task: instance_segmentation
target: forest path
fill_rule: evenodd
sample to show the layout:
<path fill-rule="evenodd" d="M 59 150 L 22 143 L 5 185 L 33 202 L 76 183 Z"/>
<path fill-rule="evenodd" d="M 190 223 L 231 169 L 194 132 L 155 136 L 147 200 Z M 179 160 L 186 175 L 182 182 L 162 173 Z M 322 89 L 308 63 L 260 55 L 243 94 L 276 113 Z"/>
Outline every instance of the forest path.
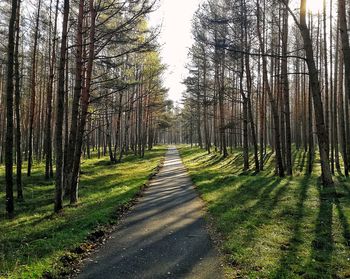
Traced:
<path fill-rule="evenodd" d="M 140 278 L 144 279 L 153 278 L 194 278 L 207 279 L 223 278 L 223 273 L 218 255 L 213 246 L 207 232 L 204 217 L 203 203 L 198 196 L 186 170 L 181 161 L 178 151 L 173 147 L 167 151 L 164 166 L 159 173 L 152 181 L 150 186 L 137 204 L 121 223 L 104 246 L 93 255 L 78 277 L 82 279 L 93 278 L 113 278 L 117 279 Z"/>

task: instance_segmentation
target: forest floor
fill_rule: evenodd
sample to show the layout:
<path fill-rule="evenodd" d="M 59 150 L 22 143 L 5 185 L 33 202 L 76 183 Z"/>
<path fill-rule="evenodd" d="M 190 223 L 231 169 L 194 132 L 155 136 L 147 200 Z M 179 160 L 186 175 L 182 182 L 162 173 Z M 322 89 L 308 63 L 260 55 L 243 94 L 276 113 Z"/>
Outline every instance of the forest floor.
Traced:
<path fill-rule="evenodd" d="M 176 149 L 172 148 L 166 154 L 164 166 L 150 184 L 133 209 L 123 219 L 104 246 L 86 259 L 86 266 L 82 268 L 82 272 L 77 278 L 82 279 L 93 279 L 98 278 L 111 279 L 118 278 L 122 279 L 181 278 L 216 279 L 223 278 L 223 272 L 220 258 L 212 242 L 206 229 L 204 205 L 196 192 Z"/>
<path fill-rule="evenodd" d="M 203 199 L 207 204 L 210 218 L 216 231 L 222 240 L 222 250 L 233 273 L 233 277 L 264 278 L 350 278 L 350 180 L 340 176 L 336 176 L 336 184 L 337 196 L 329 197 L 326 190 L 323 190 L 319 183 L 320 171 L 316 160 L 313 175 L 308 176 L 304 174 L 307 160 L 306 154 L 301 151 L 294 150 L 294 168 L 295 172 L 293 177 L 279 178 L 274 175 L 274 160 L 269 157 L 266 163 L 265 171 L 258 174 L 252 172 L 242 173 L 243 159 L 241 150 L 235 150 L 227 159 L 222 159 L 221 155 L 214 152 L 209 155 L 203 150 L 182 145 L 179 149 L 185 165 L 188 169 L 191 177 Z"/>
<path fill-rule="evenodd" d="M 107 158 L 84 160 L 82 164 L 82 173 L 80 181 L 79 198 L 79 205 L 71 207 L 67 202 L 64 211 L 58 215 L 53 213 L 54 182 L 44 180 L 44 164 L 35 163 L 31 178 L 23 174 L 24 195 L 25 201 L 21 203 L 16 203 L 16 216 L 11 221 L 5 218 L 4 202 L 0 203 L 0 278 L 40 278 L 43 274 L 54 276 L 56 272 L 62 272 L 62 265 L 66 259 L 69 263 L 77 257 L 76 253 L 69 253 L 85 242 L 87 238 L 96 237 L 101 233 L 103 226 L 117 222 L 116 218 L 121 208 L 125 207 L 137 194 L 163 158 L 166 151 L 166 147 L 157 147 L 152 151 L 147 151 L 143 159 L 131 155 L 124 158 L 123 162 L 119 164 L 110 164 Z M 4 187 L 0 188 L 0 199 L 4 201 Z M 0 166 L 0 178 L 4 178 L 4 168 Z M 4 185 L 4 181 L 0 180 L 0 185 Z"/>

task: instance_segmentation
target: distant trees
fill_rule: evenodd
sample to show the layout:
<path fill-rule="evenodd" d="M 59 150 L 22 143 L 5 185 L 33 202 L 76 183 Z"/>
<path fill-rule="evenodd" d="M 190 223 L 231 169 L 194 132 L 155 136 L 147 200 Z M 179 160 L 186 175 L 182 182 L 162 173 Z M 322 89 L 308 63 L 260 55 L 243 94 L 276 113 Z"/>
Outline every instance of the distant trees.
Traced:
<path fill-rule="evenodd" d="M 45 160 L 45 179 L 51 179 L 55 173 L 55 183 L 56 187 L 54 212 L 58 212 L 63 209 L 65 196 L 69 198 L 71 204 L 77 203 L 78 199 L 81 157 L 104 156 L 108 153 L 112 163 L 122 162 L 124 155 L 132 153 L 143 158 L 146 149 L 151 149 L 162 137 L 167 127 L 162 124 L 166 121 L 166 91 L 162 82 L 162 74 L 165 68 L 161 63 L 157 49 L 157 32 L 147 26 L 146 15 L 154 10 L 155 1 L 142 0 L 138 1 L 102 1 L 87 0 L 71 1 L 67 0 L 59 1 L 37 0 L 35 4 L 34 15 L 29 14 L 27 10 L 20 9 L 21 1 L 15 0 L 10 7 L 5 2 L 0 5 L 3 14 L 9 17 L 0 20 L 0 27 L 9 25 L 9 29 L 0 34 L 8 34 L 8 44 L 7 53 L 0 47 L 0 84 L 6 83 L 6 102 L 3 101 L 3 91 L 0 85 L 0 130 L 4 131 L 6 119 L 6 140 L 0 143 L 0 163 L 6 162 L 6 201 L 8 214 L 13 215 L 14 209 L 13 184 L 13 159 L 17 164 L 17 193 L 19 201 L 25 197 L 21 182 L 22 161 L 26 163 L 30 176 L 33 166 Z M 14 149 L 14 134 L 17 142 Z M 6 76 L 1 74 L 6 68 Z M 24 0 L 22 4 L 31 5 Z"/>
<path fill-rule="evenodd" d="M 347 66 L 350 54 L 349 47 L 347 5 L 346 1 L 323 1 L 319 11 L 307 10 L 307 1 L 269 0 L 265 1 L 235 0 L 225 0 L 215 1 L 207 0 L 199 8 L 194 17 L 193 24 L 193 34 L 195 41 L 189 54 L 190 60 L 189 75 L 185 80 L 188 89 L 184 97 L 185 104 L 182 119 L 184 127 L 200 127 L 200 129 L 184 129 L 183 139 L 192 138 L 194 142 L 200 142 L 201 137 L 210 138 L 206 143 L 206 150 L 212 143 L 225 156 L 223 139 L 227 138 L 229 148 L 243 147 L 243 171 L 251 168 L 250 150 L 253 153 L 254 171 L 262 170 L 268 154 L 267 147 L 271 148 L 275 155 L 276 174 L 280 176 L 293 175 L 293 145 L 297 150 L 303 146 L 308 155 L 307 173 L 311 173 L 315 155 L 315 144 L 318 144 L 323 184 L 327 186 L 333 185 L 332 174 L 335 168 L 348 176 L 349 144 L 349 98 L 343 98 L 349 95 Z M 344 168 L 340 168 L 338 150 L 341 150 Z M 338 38 L 341 38 L 342 53 L 339 53 Z M 198 80 L 200 86 L 193 86 L 193 80 Z M 338 17 L 333 17 L 334 10 L 338 10 Z M 196 106 L 196 110 L 188 109 Z"/>

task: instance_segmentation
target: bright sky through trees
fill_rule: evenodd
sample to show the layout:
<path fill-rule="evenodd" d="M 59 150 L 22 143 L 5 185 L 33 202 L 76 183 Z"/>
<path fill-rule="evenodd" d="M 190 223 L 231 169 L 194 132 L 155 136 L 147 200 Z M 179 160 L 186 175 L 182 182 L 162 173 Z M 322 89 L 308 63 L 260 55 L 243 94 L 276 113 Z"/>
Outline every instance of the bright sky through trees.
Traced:
<path fill-rule="evenodd" d="M 307 9 L 313 13 L 318 13 L 316 12 L 322 11 L 323 7 L 323 0 L 308 0 L 307 3 Z M 326 1 L 327 3 L 328 5 L 328 1 Z"/>
<path fill-rule="evenodd" d="M 191 26 L 191 21 L 194 13 L 202 0 L 160 0 L 160 6 L 158 10 L 150 16 L 151 25 L 154 26 L 158 24 L 162 24 L 161 35 L 159 40 L 162 45 L 161 55 L 165 64 L 169 66 L 164 78 L 165 85 L 169 90 L 169 98 L 175 101 L 180 101 L 182 93 L 185 89 L 185 86 L 181 83 L 186 75 L 185 65 L 187 58 L 188 48 L 192 45 Z"/>
<path fill-rule="evenodd" d="M 185 63 L 186 63 L 188 50 L 192 43 L 191 28 L 191 22 L 193 14 L 202 0 L 160 0 L 159 9 L 150 15 L 150 21 L 152 26 L 162 24 L 161 35 L 159 40 L 162 45 L 161 54 L 164 62 L 168 67 L 164 80 L 167 88 L 169 88 L 169 98 L 175 101 L 180 101 L 182 93 L 186 87 L 182 84 L 183 78 L 186 74 Z M 307 0 L 307 9 L 315 13 L 323 9 L 323 0 Z"/>

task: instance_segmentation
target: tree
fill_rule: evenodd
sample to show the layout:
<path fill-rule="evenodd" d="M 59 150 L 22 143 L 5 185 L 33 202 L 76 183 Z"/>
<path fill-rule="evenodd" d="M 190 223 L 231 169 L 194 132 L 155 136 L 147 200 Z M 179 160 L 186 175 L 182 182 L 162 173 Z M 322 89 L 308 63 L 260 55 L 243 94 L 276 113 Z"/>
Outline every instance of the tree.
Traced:
<path fill-rule="evenodd" d="M 309 30 L 307 26 L 306 19 L 306 0 L 301 0 L 300 5 L 300 22 L 298 22 L 294 15 L 294 18 L 300 30 L 303 39 L 307 65 L 309 70 L 309 75 L 315 113 L 316 129 L 317 136 L 321 161 L 322 175 L 322 181 L 324 186 L 332 186 L 333 184 L 332 174 L 330 169 L 329 160 L 329 139 L 324 120 L 324 115 L 323 106 L 321 98 L 321 90 L 318 75 L 318 71 L 315 62 L 314 57 L 314 53 L 311 39 Z"/>
<path fill-rule="evenodd" d="M 57 89 L 56 112 L 55 137 L 56 157 L 56 168 L 55 191 L 55 202 L 54 211 L 57 213 L 61 211 L 63 207 L 63 145 L 62 135 L 63 129 L 64 108 L 65 90 L 65 73 L 66 57 L 67 33 L 68 29 L 69 5 L 69 0 L 64 0 L 63 12 L 62 31 L 62 36 L 60 50 L 60 55 L 58 71 L 58 84 Z"/>
<path fill-rule="evenodd" d="M 18 200 L 21 201 L 25 198 L 23 196 L 22 181 L 22 163 L 21 132 L 21 126 L 20 103 L 20 84 L 21 80 L 20 73 L 19 50 L 20 26 L 20 5 L 22 1 L 18 0 L 16 16 L 16 31 L 15 54 L 15 104 L 16 126 L 16 174 L 17 196 Z"/>
<path fill-rule="evenodd" d="M 18 3 L 17 0 L 12 0 L 11 9 L 11 14 L 9 23 L 8 40 L 7 70 L 6 102 L 6 143 L 5 148 L 6 188 L 6 210 L 9 217 L 13 217 L 14 211 L 13 181 L 13 118 L 13 90 L 14 66 L 15 36 L 15 27 Z"/>
<path fill-rule="evenodd" d="M 31 177 L 31 171 L 33 160 L 32 156 L 33 150 L 33 129 L 35 113 L 36 95 L 36 77 L 37 55 L 38 40 L 39 32 L 39 23 L 41 7 L 41 0 L 39 0 L 38 5 L 36 19 L 35 24 L 34 37 L 32 57 L 31 81 L 31 98 L 30 102 L 29 121 L 29 130 L 28 145 L 29 149 L 28 154 L 28 166 L 27 175 Z"/>

